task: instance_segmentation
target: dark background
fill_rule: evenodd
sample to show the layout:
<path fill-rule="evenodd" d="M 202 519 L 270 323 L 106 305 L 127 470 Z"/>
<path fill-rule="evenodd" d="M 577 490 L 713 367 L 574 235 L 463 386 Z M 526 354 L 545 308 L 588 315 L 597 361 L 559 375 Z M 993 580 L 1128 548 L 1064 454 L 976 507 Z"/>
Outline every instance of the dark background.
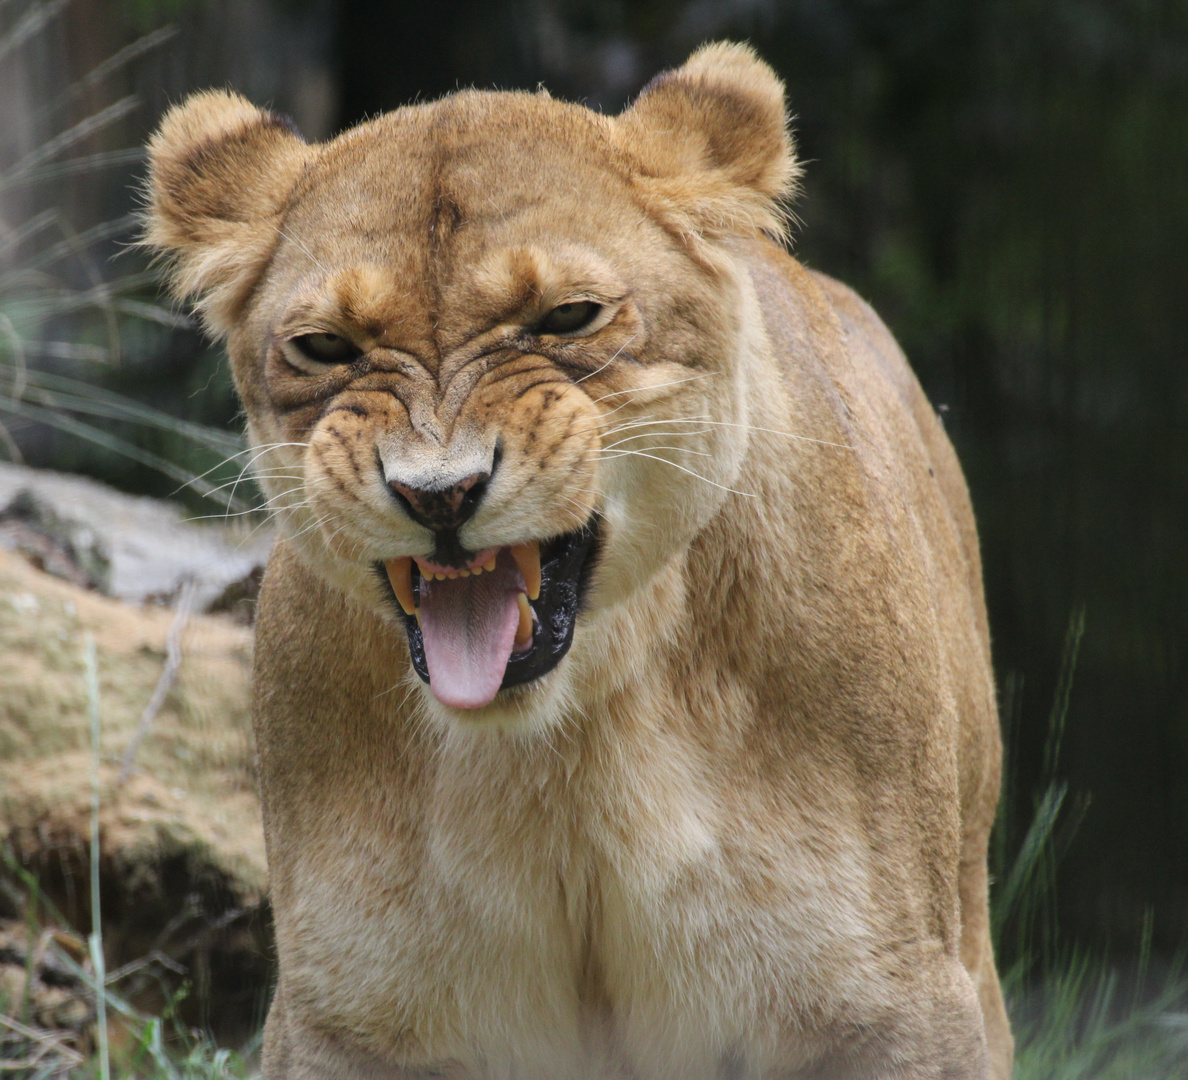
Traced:
<path fill-rule="evenodd" d="M 847 281 L 874 304 L 903 344 L 962 457 L 979 516 L 1009 770 L 995 869 L 1005 878 L 1044 792 L 1067 790 L 1055 835 L 1059 866 L 1052 902 L 1064 945 L 1131 953 L 1150 918 L 1157 950 L 1171 954 L 1188 941 L 1188 281 L 1188 3 L 1162 0 L 443 0 L 408 3 L 374 0 L 74 0 L 29 44 L 0 59 L 0 88 L 11 114 L 0 122 L 0 169 L 60 128 L 131 92 L 138 106 L 94 144 L 137 146 L 167 103 L 202 85 L 230 85 L 290 115 L 315 139 L 371 114 L 465 86 L 549 89 L 607 111 L 617 110 L 653 75 L 710 38 L 748 39 L 785 79 L 805 176 L 793 249 L 801 260 Z M 88 370 L 90 378 L 191 420 L 233 427 L 236 407 L 218 357 L 191 328 L 155 324 L 127 331 L 119 363 Z M 138 166 L 125 164 L 89 178 L 6 192 L 5 221 L 26 219 L 51 199 L 80 231 L 129 210 Z M 34 463 L 91 472 L 130 489 L 165 494 L 175 487 L 149 470 L 39 424 L 0 416 L 18 450 Z M 178 32 L 63 104 L 61 89 L 143 35 L 168 24 Z M 130 231 L 95 245 L 90 264 L 107 277 L 139 271 L 135 253 L 107 261 Z M 168 455 L 182 453 L 168 431 L 127 429 L 126 437 Z M 35 4 L 13 5 L 2 30 Z"/>

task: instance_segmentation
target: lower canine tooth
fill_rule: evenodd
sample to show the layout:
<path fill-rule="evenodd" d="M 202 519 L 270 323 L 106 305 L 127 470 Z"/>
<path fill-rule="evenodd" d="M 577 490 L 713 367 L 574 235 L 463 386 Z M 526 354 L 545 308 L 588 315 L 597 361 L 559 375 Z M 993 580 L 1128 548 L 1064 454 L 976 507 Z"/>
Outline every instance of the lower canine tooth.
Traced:
<path fill-rule="evenodd" d="M 518 593 L 519 621 L 515 637 L 515 646 L 520 647 L 528 645 L 532 641 L 533 627 L 533 620 L 531 608 L 528 601 L 528 597 L 523 593 Z"/>

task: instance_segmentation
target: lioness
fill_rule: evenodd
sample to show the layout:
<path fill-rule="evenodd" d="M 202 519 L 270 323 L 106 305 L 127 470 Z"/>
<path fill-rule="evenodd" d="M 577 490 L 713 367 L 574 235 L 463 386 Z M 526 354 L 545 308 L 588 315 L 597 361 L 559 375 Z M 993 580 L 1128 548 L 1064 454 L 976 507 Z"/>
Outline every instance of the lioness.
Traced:
<path fill-rule="evenodd" d="M 466 92 L 391 112 L 316 146 L 233 93 L 200 93 L 169 113 L 152 143 L 148 243 L 171 258 L 173 285 L 227 341 L 260 481 L 282 528 L 258 609 L 255 712 L 280 976 L 266 1031 L 264 1074 L 271 1078 L 1006 1078 L 1012 1047 L 988 937 L 986 850 L 999 784 L 1000 750 L 975 528 L 962 477 L 950 446 L 888 330 L 852 291 L 799 265 L 781 248 L 781 205 L 797 175 L 779 79 L 745 47 L 716 44 L 654 81 L 615 118 L 539 94 Z"/>

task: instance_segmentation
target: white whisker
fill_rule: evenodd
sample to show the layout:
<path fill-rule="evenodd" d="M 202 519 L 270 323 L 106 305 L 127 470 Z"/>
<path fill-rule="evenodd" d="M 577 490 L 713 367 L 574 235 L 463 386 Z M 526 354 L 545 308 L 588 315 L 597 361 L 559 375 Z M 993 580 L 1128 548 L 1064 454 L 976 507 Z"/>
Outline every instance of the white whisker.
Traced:
<path fill-rule="evenodd" d="M 250 468 L 258 457 L 276 448 L 287 446 L 299 446 L 304 447 L 306 443 L 288 442 L 279 442 L 257 447 L 246 447 L 242 450 L 228 456 L 202 473 L 194 476 L 186 484 L 192 484 L 196 481 L 200 480 L 245 454 L 254 453 L 255 455 L 242 469 Z M 180 485 L 171 495 L 175 495 L 188 485 Z"/>
<path fill-rule="evenodd" d="M 277 232 L 283 237 L 291 242 L 309 258 L 325 275 L 330 276 L 330 270 L 317 259 L 309 250 L 305 245 L 289 234 L 277 223 L 275 226 Z"/>
<path fill-rule="evenodd" d="M 592 399 L 592 402 L 596 404 L 611 398 L 640 393 L 710 377 L 716 373 L 704 372 L 680 379 L 623 390 L 609 392 L 598 398 Z M 624 404 L 616 407 L 612 412 L 631 403 L 626 401 Z"/>
<path fill-rule="evenodd" d="M 702 434 L 707 433 L 708 429 L 704 429 L 700 431 L 646 431 L 633 435 L 629 435 L 612 443 L 607 444 L 600 449 L 605 451 L 641 439 L 653 439 Z"/>
<path fill-rule="evenodd" d="M 680 418 L 636 419 L 614 427 L 603 433 L 603 438 L 638 427 L 656 426 L 664 424 L 694 424 L 709 427 L 726 427 L 772 434 L 800 441 L 854 451 L 854 447 L 846 444 L 800 435 L 785 431 L 748 424 L 714 420 L 704 414 L 695 417 Z M 701 430 L 688 432 L 670 432 L 666 434 L 703 434 Z"/>
<path fill-rule="evenodd" d="M 722 490 L 748 498 L 756 498 L 757 494 L 744 492 L 725 486 L 699 474 L 694 471 L 667 459 L 638 450 L 627 450 L 614 452 L 619 455 L 632 455 L 647 458 L 673 467 L 694 477 Z"/>
<path fill-rule="evenodd" d="M 721 427 L 728 427 L 773 434 L 792 439 L 811 443 L 854 451 L 854 447 L 850 445 L 796 434 L 779 430 L 754 425 L 698 418 L 691 419 L 670 419 L 657 422 L 670 423 L 698 423 Z"/>
<path fill-rule="evenodd" d="M 696 451 L 681 447 L 658 445 L 644 448 L 653 451 L 660 451 L 665 450 L 683 454 L 705 457 L 709 458 L 715 456 L 708 452 Z M 616 449 L 608 447 L 595 452 L 608 457 L 626 456 L 640 453 L 640 449 Z"/>
<path fill-rule="evenodd" d="M 627 347 L 634 341 L 638 334 L 635 334 L 630 337 L 606 362 L 597 369 L 575 380 L 574 383 L 578 384 L 593 376 L 598 374 L 611 364 L 614 360 L 618 358 Z"/>
<path fill-rule="evenodd" d="M 297 481 L 303 481 L 304 477 L 302 475 L 283 472 L 278 471 L 274 473 L 257 473 L 256 476 L 265 476 L 269 479 L 279 480 L 280 479 L 287 479 Z M 233 480 L 229 480 L 220 485 L 210 489 L 211 493 L 221 491 L 229 487 L 236 487 L 243 480 L 242 475 Z"/>
<path fill-rule="evenodd" d="M 258 515 L 271 518 L 277 509 L 288 509 L 292 507 L 279 505 L 281 499 L 302 491 L 304 486 L 300 484 L 295 487 L 287 489 L 265 500 L 264 505 L 235 512 L 227 511 L 217 514 L 203 515 L 189 518 L 190 521 L 204 521 L 209 520 L 228 521 L 233 518 Z"/>

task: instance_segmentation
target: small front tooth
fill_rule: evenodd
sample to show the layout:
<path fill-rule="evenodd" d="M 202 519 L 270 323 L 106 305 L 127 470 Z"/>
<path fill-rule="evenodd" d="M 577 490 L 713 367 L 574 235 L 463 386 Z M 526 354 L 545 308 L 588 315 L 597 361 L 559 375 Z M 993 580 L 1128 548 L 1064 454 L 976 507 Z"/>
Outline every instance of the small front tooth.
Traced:
<path fill-rule="evenodd" d="M 497 552 L 492 554 L 487 562 L 483 564 L 482 568 L 489 572 L 493 572 L 496 566 Z"/>
<path fill-rule="evenodd" d="M 412 559 L 408 557 L 402 557 L 385 560 L 385 568 L 394 593 L 404 612 L 409 615 L 413 615 L 415 608 L 415 597 L 411 580 L 411 569 Z"/>
<path fill-rule="evenodd" d="M 464 577 L 469 577 L 471 572 L 468 570 L 464 569 L 459 572 L 459 576 Z"/>
<path fill-rule="evenodd" d="M 523 578 L 529 599 L 534 600 L 539 599 L 541 583 L 540 545 L 539 541 L 530 541 L 523 544 L 513 545 L 510 550 Z"/>
<path fill-rule="evenodd" d="M 477 576 L 483 572 L 483 567 L 479 565 L 475 565 L 469 569 L 469 573 Z"/>
<path fill-rule="evenodd" d="M 532 641 L 533 623 L 532 611 L 528 601 L 528 597 L 523 593 L 518 593 L 519 621 L 515 637 L 515 647 L 524 647 Z"/>

